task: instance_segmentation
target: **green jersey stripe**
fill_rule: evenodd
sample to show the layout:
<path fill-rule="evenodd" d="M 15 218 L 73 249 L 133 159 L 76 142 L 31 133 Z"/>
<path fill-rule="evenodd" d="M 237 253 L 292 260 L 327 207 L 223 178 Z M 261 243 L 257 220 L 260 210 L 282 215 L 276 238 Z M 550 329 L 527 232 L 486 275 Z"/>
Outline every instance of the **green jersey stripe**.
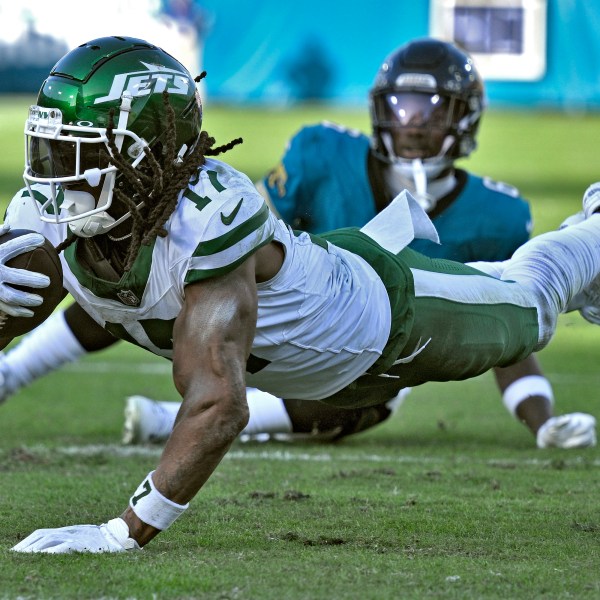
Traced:
<path fill-rule="evenodd" d="M 269 243 L 274 239 L 274 235 L 272 234 L 258 244 L 253 244 L 250 250 L 246 252 L 243 256 L 232 262 L 228 260 L 222 262 L 220 266 L 211 261 L 212 267 L 204 268 L 193 268 L 188 271 L 184 280 L 186 285 L 192 283 L 213 277 L 224 275 L 232 271 L 236 268 L 261 247 Z M 239 246 L 236 251 L 230 255 L 235 256 L 239 250 Z M 204 260 L 202 264 L 208 264 Z"/>
<path fill-rule="evenodd" d="M 225 234 L 216 238 L 206 241 L 200 242 L 196 248 L 192 256 L 197 257 L 210 256 L 224 251 L 238 244 L 253 232 L 263 226 L 267 220 L 269 215 L 269 209 L 264 201 L 261 208 L 255 215 L 238 226 L 233 228 Z"/>

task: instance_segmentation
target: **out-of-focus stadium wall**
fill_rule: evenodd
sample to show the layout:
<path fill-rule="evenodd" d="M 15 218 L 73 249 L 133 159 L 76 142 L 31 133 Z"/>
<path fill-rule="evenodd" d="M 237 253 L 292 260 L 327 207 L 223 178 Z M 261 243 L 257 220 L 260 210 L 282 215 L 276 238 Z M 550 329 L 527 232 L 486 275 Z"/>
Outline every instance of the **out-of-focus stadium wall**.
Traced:
<path fill-rule="evenodd" d="M 207 89 L 213 100 L 246 102 L 251 101 L 277 103 L 307 98 L 329 98 L 348 103 L 364 103 L 376 71 L 384 57 L 395 48 L 413 38 L 432 34 L 431 13 L 435 2 L 420 0 L 373 1 L 369 3 L 359 0 L 330 1 L 324 0 L 305 0 L 300 3 L 283 3 L 278 0 L 262 0 L 256 4 L 240 0 L 203 0 L 203 6 L 213 18 L 205 43 L 204 66 L 208 70 Z M 545 5 L 545 72 L 535 81 L 520 81 L 522 64 L 515 67 L 515 81 L 486 78 L 489 99 L 494 106 L 507 105 L 537 108 L 555 108 L 571 110 L 600 108 L 600 1 L 548 0 L 541 3 Z M 473 6 L 493 5 L 499 0 L 471 0 Z M 537 0 L 516 0 L 513 5 L 534 5 Z"/>
<path fill-rule="evenodd" d="M 0 92 L 35 92 L 52 64 L 67 50 L 77 44 L 102 35 L 130 35 L 144 38 L 163 46 L 193 71 L 204 68 L 209 72 L 202 89 L 208 102 L 280 105 L 285 106 L 298 101 L 326 101 L 365 106 L 369 88 L 381 62 L 389 52 L 412 38 L 430 35 L 464 41 L 467 48 L 479 48 L 483 54 L 472 54 L 487 83 L 487 90 L 491 105 L 572 110 L 600 110 L 600 2 L 596 0 L 381 0 L 305 0 L 300 3 L 287 3 L 276 0 L 249 2 L 245 0 L 103 0 L 114 7 L 100 12 L 106 17 L 70 22 L 67 10 L 44 10 L 44 0 L 22 0 L 18 3 L 0 0 L 0 28 L 7 29 L 0 37 Z M 495 53 L 490 69 L 488 49 L 507 51 L 501 71 Z M 16 38 L 17 30 L 8 17 L 21 18 L 24 31 Z M 522 40 L 506 41 L 519 27 L 523 31 Z M 533 73 L 525 56 L 537 52 Z M 499 16 L 494 27 L 486 29 L 488 21 Z M 532 46 L 531 38 L 536 37 L 537 48 Z M 529 12 L 529 22 L 520 14 Z"/>

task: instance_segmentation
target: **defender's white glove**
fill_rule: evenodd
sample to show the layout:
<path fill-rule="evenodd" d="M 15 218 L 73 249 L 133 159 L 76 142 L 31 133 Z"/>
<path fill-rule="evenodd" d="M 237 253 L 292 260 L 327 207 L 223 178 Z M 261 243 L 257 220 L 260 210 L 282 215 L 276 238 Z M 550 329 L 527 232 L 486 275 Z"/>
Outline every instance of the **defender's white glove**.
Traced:
<path fill-rule="evenodd" d="M 43 245 L 45 241 L 45 237 L 38 233 L 31 233 L 10 240 L 0 245 L 0 310 L 11 316 L 18 317 L 30 317 L 34 314 L 28 307 L 33 307 L 41 305 L 43 301 L 41 296 L 16 289 L 11 285 L 16 285 L 37 288 L 43 288 L 49 286 L 50 280 L 46 275 L 25 270 L 7 267 L 5 263 L 16 256 L 34 249 Z M 10 227 L 5 223 L 0 226 L 0 236 L 9 231 Z"/>
<path fill-rule="evenodd" d="M 540 428 L 537 433 L 537 444 L 538 448 L 547 448 L 551 447 L 562 448 L 580 448 L 596 446 L 596 419 L 591 415 L 584 413 L 572 413 L 549 418 Z"/>
<path fill-rule="evenodd" d="M 127 524 L 120 518 L 115 518 L 100 526 L 92 525 L 81 525 L 52 529 L 40 529 L 35 531 L 18 544 L 13 547 L 12 551 L 28 553 L 48 553 L 57 554 L 77 552 L 89 553 L 122 552 L 141 548 L 134 539 L 129 537 L 129 530 Z"/>

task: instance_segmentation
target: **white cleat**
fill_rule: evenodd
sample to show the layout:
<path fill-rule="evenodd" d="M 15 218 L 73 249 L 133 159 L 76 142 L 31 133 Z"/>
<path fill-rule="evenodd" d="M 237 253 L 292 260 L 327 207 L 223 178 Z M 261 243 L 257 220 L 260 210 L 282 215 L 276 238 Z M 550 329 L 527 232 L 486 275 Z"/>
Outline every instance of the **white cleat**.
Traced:
<path fill-rule="evenodd" d="M 586 218 L 588 218 L 594 213 L 600 211 L 600 182 L 597 182 L 590 185 L 586 190 L 583 197 L 583 210 Z"/>
<path fill-rule="evenodd" d="M 165 428 L 165 422 L 168 418 L 165 410 L 161 405 L 161 403 L 142 396 L 135 395 L 127 398 L 125 403 L 124 416 L 124 424 L 122 438 L 123 445 L 131 445 L 151 443 L 163 443 L 169 436 L 171 427 Z"/>
<path fill-rule="evenodd" d="M 541 426 L 537 434 L 537 444 L 538 448 L 582 448 L 596 446 L 596 419 L 591 415 L 579 412 L 552 417 Z"/>

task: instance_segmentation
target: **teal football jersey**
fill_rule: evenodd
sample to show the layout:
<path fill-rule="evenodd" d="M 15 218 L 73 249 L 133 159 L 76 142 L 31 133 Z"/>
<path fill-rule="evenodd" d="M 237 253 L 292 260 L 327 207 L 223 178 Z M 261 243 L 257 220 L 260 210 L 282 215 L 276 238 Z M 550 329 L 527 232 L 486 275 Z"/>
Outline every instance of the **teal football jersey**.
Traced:
<path fill-rule="evenodd" d="M 370 142 L 368 137 L 358 132 L 327 123 L 302 128 L 290 141 L 280 164 L 262 180 L 273 204 L 283 219 L 296 228 L 318 233 L 349 226 L 362 226 L 376 214 L 375 186 L 371 180 L 368 166 Z M 441 241 L 440 245 L 424 240 L 415 240 L 410 247 L 431 257 L 451 259 L 461 262 L 505 260 L 530 237 L 531 216 L 528 204 L 513 187 L 471 174 L 459 169 L 456 173 L 458 185 L 449 195 L 438 202 L 438 207 L 431 216 Z"/>

